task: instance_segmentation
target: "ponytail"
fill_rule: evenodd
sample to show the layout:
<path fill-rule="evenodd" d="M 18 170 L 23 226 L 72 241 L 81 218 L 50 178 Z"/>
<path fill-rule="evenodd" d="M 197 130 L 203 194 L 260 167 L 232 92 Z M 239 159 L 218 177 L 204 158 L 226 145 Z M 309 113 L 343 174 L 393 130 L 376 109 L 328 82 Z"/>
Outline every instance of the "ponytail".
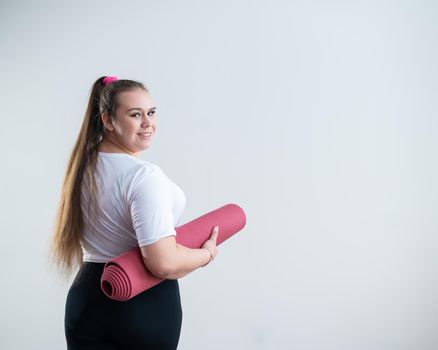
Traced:
<path fill-rule="evenodd" d="M 94 165 L 97 154 L 97 149 L 103 129 L 102 123 L 100 119 L 99 108 L 99 102 L 101 93 L 104 87 L 103 76 L 94 83 L 92 87 L 88 104 L 80 131 L 70 157 L 64 177 L 60 200 L 56 217 L 54 233 L 52 243 L 53 260 L 60 266 L 61 270 L 69 274 L 75 266 L 82 266 L 82 249 L 80 243 L 82 236 L 82 217 L 80 199 L 81 201 L 81 186 L 84 173 L 88 164 L 91 171 Z"/>
<path fill-rule="evenodd" d="M 132 80 L 118 80 L 106 85 L 104 84 L 105 75 L 96 80 L 91 88 L 90 97 L 79 134 L 71 154 L 64 177 L 51 245 L 51 249 L 53 260 L 68 276 L 76 266 L 82 266 L 82 248 L 81 244 L 83 233 L 81 201 L 81 191 L 83 177 L 86 173 L 90 191 L 90 202 L 93 201 L 96 185 L 94 175 L 99 145 L 105 133 L 102 121 L 100 117 L 104 112 L 114 118 L 117 107 L 117 93 L 134 88 L 141 88 L 148 91 L 143 84 Z"/>

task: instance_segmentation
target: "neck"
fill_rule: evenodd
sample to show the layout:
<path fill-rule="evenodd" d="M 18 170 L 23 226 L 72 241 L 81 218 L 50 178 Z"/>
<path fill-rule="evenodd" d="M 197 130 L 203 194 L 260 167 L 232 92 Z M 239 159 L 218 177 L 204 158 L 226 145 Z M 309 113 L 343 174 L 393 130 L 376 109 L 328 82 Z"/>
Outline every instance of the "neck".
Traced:
<path fill-rule="evenodd" d="M 99 151 L 109 153 L 126 153 L 132 156 L 134 156 L 138 157 L 138 153 L 135 153 L 131 151 L 122 145 L 121 145 L 114 141 L 109 138 L 103 138 L 101 142 L 98 149 Z"/>

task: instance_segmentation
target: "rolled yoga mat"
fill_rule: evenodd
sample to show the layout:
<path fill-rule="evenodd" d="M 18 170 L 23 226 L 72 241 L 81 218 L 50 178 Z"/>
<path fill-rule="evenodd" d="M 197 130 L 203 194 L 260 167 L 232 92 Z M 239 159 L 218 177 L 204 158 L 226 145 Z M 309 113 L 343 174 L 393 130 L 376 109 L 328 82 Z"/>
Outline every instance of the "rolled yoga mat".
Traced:
<path fill-rule="evenodd" d="M 105 264 L 101 279 L 101 287 L 103 291 L 109 298 L 119 301 L 126 301 L 165 280 L 155 276 L 145 267 L 140 248 L 136 247 L 111 260 Z M 188 248 L 200 248 L 203 244 L 211 235 L 214 226 L 219 226 L 219 233 L 217 239 L 217 244 L 220 244 L 241 230 L 246 225 L 246 216 L 242 208 L 235 204 L 230 203 L 209 212 L 187 223 L 175 228 L 177 233 L 176 238 L 176 242 Z"/>

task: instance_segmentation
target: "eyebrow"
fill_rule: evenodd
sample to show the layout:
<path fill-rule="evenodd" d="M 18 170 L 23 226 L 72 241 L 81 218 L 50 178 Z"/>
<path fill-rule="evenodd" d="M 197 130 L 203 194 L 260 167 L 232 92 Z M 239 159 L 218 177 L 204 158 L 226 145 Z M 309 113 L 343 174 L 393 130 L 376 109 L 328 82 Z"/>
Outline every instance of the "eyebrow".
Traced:
<path fill-rule="evenodd" d="M 126 111 L 128 112 L 132 110 L 142 110 L 144 109 L 137 107 L 133 107 L 135 108 L 131 108 Z M 155 106 L 153 107 L 152 107 L 148 110 L 150 111 L 154 110 L 158 107 Z"/>

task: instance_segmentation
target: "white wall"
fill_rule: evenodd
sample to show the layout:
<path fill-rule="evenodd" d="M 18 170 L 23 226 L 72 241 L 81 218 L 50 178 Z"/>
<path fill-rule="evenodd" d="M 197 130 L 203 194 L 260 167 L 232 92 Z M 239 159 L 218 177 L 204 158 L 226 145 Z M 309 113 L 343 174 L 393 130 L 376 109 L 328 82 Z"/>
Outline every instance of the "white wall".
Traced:
<path fill-rule="evenodd" d="M 231 201 L 244 207 L 248 220 L 245 230 L 223 245 L 214 263 L 180 280 L 184 317 L 179 349 L 406 350 L 438 349 L 438 259 L 437 250 L 438 164 L 437 159 L 438 3 L 434 1 L 82 1 L 13 1 L 0 3 L 0 69 L 1 143 L 2 147 L 0 245 L 2 273 L 0 312 L 0 349 L 65 349 L 63 326 L 65 296 L 69 286 L 48 266 L 47 247 L 66 163 L 79 130 L 92 81 L 104 74 L 144 81 L 158 105 L 158 134 L 152 147 L 141 156 L 158 164 L 187 193 L 184 222 Z"/>

